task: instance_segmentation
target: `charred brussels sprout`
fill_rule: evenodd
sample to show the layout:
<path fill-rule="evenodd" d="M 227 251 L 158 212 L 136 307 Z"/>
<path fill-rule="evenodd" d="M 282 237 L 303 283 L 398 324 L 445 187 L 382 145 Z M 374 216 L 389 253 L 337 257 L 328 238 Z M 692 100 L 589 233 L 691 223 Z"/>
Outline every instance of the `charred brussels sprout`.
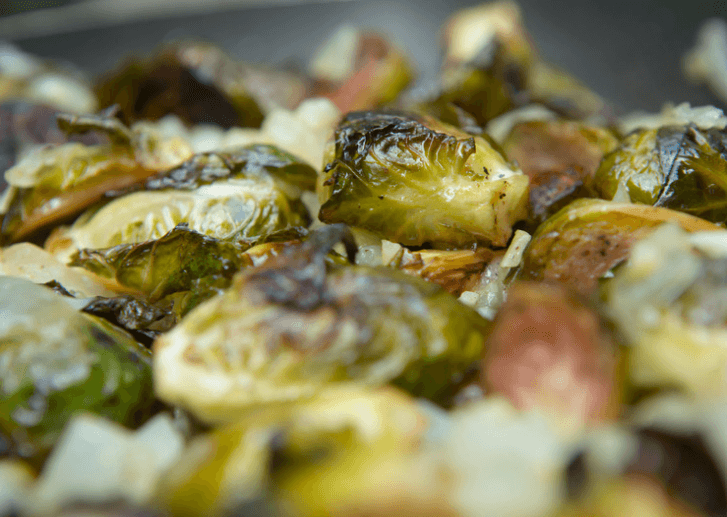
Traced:
<path fill-rule="evenodd" d="M 229 290 L 193 310 L 175 328 L 155 342 L 155 376 L 157 393 L 165 400 L 188 407 L 201 418 L 211 421 L 230 420 L 255 404 L 308 399 L 326 386 L 339 384 L 380 385 L 392 382 L 418 395 L 444 401 L 481 351 L 485 320 L 437 286 L 391 269 L 359 266 L 326 266 L 326 253 L 342 234 L 342 225 L 334 225 L 317 232 L 299 247 L 292 248 L 263 266 L 237 276 Z"/>
<path fill-rule="evenodd" d="M 146 124 L 127 128 L 109 113 L 84 116 L 58 115 L 58 126 L 68 134 L 78 134 L 92 131 L 101 134 L 106 142 L 93 145 L 85 145 L 77 142 L 42 148 L 28 155 L 4 174 L 9 186 L 4 195 L 3 207 L 2 237 L 14 241 L 24 239 L 52 224 L 66 220 L 103 199 L 108 191 L 125 189 L 142 182 L 158 172 L 178 165 L 193 154 L 191 148 L 181 139 L 163 139 Z"/>
<path fill-rule="evenodd" d="M 727 222 L 727 130 L 714 128 L 702 130 L 694 124 L 683 126 L 664 126 L 657 129 L 647 129 L 634 132 L 627 136 L 620 147 L 605 157 L 597 172 L 595 186 L 602 197 L 612 199 L 620 188 L 635 202 L 661 206 L 692 214 L 722 225 Z"/>
<path fill-rule="evenodd" d="M 359 112 L 347 115 L 336 130 L 335 140 L 330 147 L 328 163 L 319 179 L 319 197 L 322 203 L 318 218 L 327 223 L 342 222 L 369 230 L 389 240 L 406 245 L 422 245 L 426 243 L 438 248 L 464 247 L 478 242 L 502 247 L 510 237 L 513 223 L 525 215 L 528 178 L 511 165 L 485 139 L 468 135 L 430 118 L 390 112 Z"/>
<path fill-rule="evenodd" d="M 145 191 L 130 193 L 96 210 L 92 210 L 81 216 L 69 231 L 58 233 L 46 243 L 47 247 L 60 256 L 71 256 L 74 251 L 85 248 L 98 249 L 159 239 L 179 224 L 186 223 L 191 230 L 212 238 L 228 241 L 244 249 L 264 240 L 269 235 L 294 228 L 307 226 L 310 217 L 300 198 L 303 189 L 311 187 L 315 171 L 290 155 L 270 146 L 257 145 L 223 153 L 207 153 L 196 155 L 180 166 L 148 180 Z"/>
<path fill-rule="evenodd" d="M 48 452 L 71 416 L 79 411 L 90 411 L 127 425 L 137 425 L 153 402 L 151 375 L 151 357 L 148 351 L 123 332 L 100 320 L 78 312 L 61 296 L 48 289 L 18 278 L 0 277 L 0 304 L 3 316 L 0 326 L 3 335 L 0 356 L 2 379 L 0 386 L 0 431 L 11 438 L 16 453 L 38 463 Z"/>
<path fill-rule="evenodd" d="M 166 45 L 147 60 L 131 60 L 101 80 L 95 89 L 102 107 L 120 104 L 122 117 L 129 123 L 140 120 L 156 120 L 168 114 L 176 115 L 187 124 L 214 124 L 227 128 L 234 126 L 259 127 L 265 112 L 274 106 L 293 108 L 304 98 L 308 90 L 307 82 L 290 73 L 267 70 L 236 61 L 212 44 L 192 41 Z"/>
<path fill-rule="evenodd" d="M 583 293 L 593 292 L 598 286 L 598 281 L 614 267 L 627 258 L 634 243 L 648 235 L 660 224 L 666 221 L 674 221 L 688 231 L 701 231 L 718 230 L 717 226 L 702 219 L 668 209 L 627 203 L 617 203 L 594 199 L 579 199 L 566 206 L 539 226 L 525 252 L 522 275 L 526 279 L 562 282 Z"/>

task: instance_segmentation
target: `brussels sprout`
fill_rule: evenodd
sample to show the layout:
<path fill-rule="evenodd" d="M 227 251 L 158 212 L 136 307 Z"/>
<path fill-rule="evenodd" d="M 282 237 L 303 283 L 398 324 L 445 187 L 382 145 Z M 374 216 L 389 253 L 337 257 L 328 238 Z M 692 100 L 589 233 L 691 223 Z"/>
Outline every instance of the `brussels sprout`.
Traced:
<path fill-rule="evenodd" d="M 625 190 L 632 201 L 669 208 L 692 214 L 722 225 L 727 222 L 727 130 L 713 128 L 702 131 L 693 124 L 683 126 L 668 126 L 637 131 L 627 136 L 618 149 L 604 157 L 596 175 L 595 186 L 601 196 L 608 199 L 612 199 L 620 188 Z"/>
<path fill-rule="evenodd" d="M 375 32 L 359 31 L 345 24 L 324 45 L 313 59 L 310 68 L 315 81 L 312 95 L 328 97 L 343 112 L 371 109 L 388 104 L 396 99 L 400 92 L 406 88 L 412 80 L 414 74 L 412 66 L 404 53 L 390 44 L 385 37 Z"/>
<path fill-rule="evenodd" d="M 688 231 L 699 231 L 718 230 L 717 226 L 697 217 L 660 207 L 611 202 L 593 199 L 579 199 L 566 206 L 539 226 L 525 253 L 521 276 L 526 279 L 562 282 L 583 293 L 589 293 L 597 288 L 599 280 L 613 268 L 627 258 L 633 244 L 653 231 L 657 226 L 665 221 L 674 221 Z"/>
<path fill-rule="evenodd" d="M 452 294 L 458 296 L 464 291 L 472 290 L 479 282 L 480 278 L 488 264 L 496 254 L 488 248 L 479 248 L 475 250 L 443 250 L 423 250 L 412 252 L 402 247 L 388 264 L 406 273 L 421 277 L 425 280 L 439 285 Z"/>
<path fill-rule="evenodd" d="M 359 515 L 386 516 L 395 508 L 408 515 L 450 515 L 443 493 L 445 488 L 431 472 L 435 466 L 419 456 L 433 421 L 421 407 L 395 389 L 374 390 L 331 390 L 310 401 L 290 405 L 273 404 L 262 407 L 239 420 L 193 442 L 180 462 L 168 475 L 158 491 L 162 505 L 176 516 L 229 515 L 234 508 L 269 507 L 290 515 Z M 428 508 L 430 513 L 420 513 Z"/>
<path fill-rule="evenodd" d="M 595 308 L 562 285 L 533 282 L 517 282 L 510 287 L 506 301 L 499 311 L 488 339 L 481 369 L 481 384 L 488 392 L 504 394 L 519 409 L 539 408 L 556 419 L 559 425 L 571 430 L 613 419 L 620 412 L 621 386 L 619 371 L 620 354 L 614 338 Z"/>
<path fill-rule="evenodd" d="M 170 332 L 155 342 L 155 377 L 157 394 L 165 400 L 189 408 L 200 418 L 210 421 L 228 421 L 255 404 L 310 398 L 327 385 L 351 384 L 376 386 L 392 382 L 418 395 L 444 402 L 480 352 L 486 321 L 437 286 L 389 268 L 326 265 L 326 253 L 343 234 L 342 225 L 332 225 L 320 230 L 300 246 L 291 248 L 262 266 L 236 276 L 230 289 L 193 310 Z"/>
<path fill-rule="evenodd" d="M 307 95 L 308 85 L 299 77 L 290 73 L 273 71 L 237 62 L 211 43 L 186 41 L 164 46 L 147 60 L 131 60 L 106 76 L 97 85 L 95 89 L 102 107 L 120 104 L 122 117 L 128 124 L 142 119 L 155 120 L 169 114 L 175 114 L 186 123 L 191 125 L 205 123 L 214 124 L 227 128 L 234 126 L 260 127 L 264 113 L 274 106 L 293 108 Z"/>
<path fill-rule="evenodd" d="M 59 115 L 58 126 L 69 135 L 94 131 L 104 135 L 109 143 L 93 145 L 70 143 L 38 149 L 6 172 L 5 178 L 10 186 L 6 192 L 5 209 L 2 227 L 2 236 L 13 241 L 24 239 L 54 223 L 70 218 L 103 198 L 109 191 L 123 189 L 141 182 L 157 172 L 177 165 L 192 154 L 187 144 L 178 139 L 163 140 L 145 128 L 137 127 L 127 128 L 109 113 L 98 115 L 81 116 Z"/>
<path fill-rule="evenodd" d="M 605 129 L 574 121 L 555 120 L 551 121 L 533 121 L 516 124 L 503 143 L 503 150 L 509 158 L 515 161 L 530 178 L 530 215 L 537 223 L 541 222 L 571 201 L 579 197 L 588 197 L 590 187 L 599 164 L 604 155 L 617 147 L 617 140 L 611 132 Z"/>
<path fill-rule="evenodd" d="M 69 257 L 77 250 L 85 248 L 98 249 L 159 239 L 177 225 L 186 223 L 190 229 L 211 238 L 227 241 L 244 249 L 264 240 L 270 234 L 307 225 L 310 217 L 300 199 L 301 189 L 310 186 L 313 169 L 271 146 L 254 146 L 224 153 L 207 153 L 196 155 L 179 167 L 153 177 L 147 183 L 148 191 L 128 194 L 96 210 L 91 210 L 82 215 L 68 231 L 57 233 L 46 242 L 46 247 L 58 256 Z"/>
<path fill-rule="evenodd" d="M 487 121 L 507 111 L 520 102 L 519 97 L 527 84 L 530 68 L 538 56 L 522 24 L 519 8 L 513 2 L 495 2 L 489 4 L 461 10 L 448 20 L 444 30 L 445 62 L 442 71 L 442 92 L 424 108 L 426 112 L 432 109 L 448 114 L 445 118 L 452 123 L 453 107 L 457 107 L 472 115 L 482 128 Z"/>
<path fill-rule="evenodd" d="M 471 114 L 482 128 L 490 120 L 516 107 L 531 102 L 538 102 L 567 117 L 581 119 L 593 115 L 609 114 L 606 103 L 596 94 L 568 74 L 541 60 L 523 25 L 519 8 L 512 2 L 494 2 L 460 11 L 452 17 L 445 28 L 445 62 L 442 71 L 442 91 L 435 100 L 425 103 L 425 110 L 438 110 L 451 124 L 457 117 L 450 106 L 456 106 Z"/>
<path fill-rule="evenodd" d="M 723 397 L 727 394 L 727 276 L 727 253 L 724 249 L 726 234 L 723 229 L 710 234 L 697 234 L 692 237 L 673 223 L 659 228 L 635 246 L 628 261 L 603 288 L 606 300 L 616 322 L 630 342 L 630 381 L 638 388 L 664 388 L 674 387 L 706 398 Z M 698 236 L 721 245 L 723 249 L 700 251 L 691 241 Z"/>
<path fill-rule="evenodd" d="M 503 246 L 510 237 L 512 224 L 525 215 L 526 205 L 527 177 L 509 164 L 485 139 L 468 135 L 430 118 L 390 112 L 360 112 L 347 115 L 339 126 L 329 153 L 328 164 L 319 178 L 320 220 L 329 223 L 342 222 L 369 230 L 386 239 L 406 245 L 429 244 L 437 248 L 460 247 L 481 243 Z"/>
<path fill-rule="evenodd" d="M 153 402 L 151 372 L 151 358 L 149 352 L 126 334 L 103 321 L 77 312 L 60 296 L 48 289 L 18 278 L 0 277 L 0 304 L 3 315 L 0 326 L 3 336 L 0 352 L 1 377 L 0 392 L 0 431 L 11 438 L 15 453 L 38 464 L 54 444 L 66 422 L 77 412 L 90 411 L 126 425 L 138 425 Z"/>

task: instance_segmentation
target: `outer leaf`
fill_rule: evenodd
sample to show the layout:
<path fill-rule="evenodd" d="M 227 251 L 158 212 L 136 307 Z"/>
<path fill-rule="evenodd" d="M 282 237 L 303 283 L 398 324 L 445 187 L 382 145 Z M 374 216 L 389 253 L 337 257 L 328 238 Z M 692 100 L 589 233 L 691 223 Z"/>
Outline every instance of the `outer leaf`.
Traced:
<path fill-rule="evenodd" d="M 632 201 L 661 206 L 692 214 L 722 225 L 727 222 L 727 130 L 714 128 L 702 130 L 693 124 L 682 126 L 664 126 L 660 128 L 636 131 L 627 137 L 619 148 L 605 157 L 597 173 L 595 186 L 603 197 L 612 198 L 620 184 L 624 185 Z"/>
<path fill-rule="evenodd" d="M 70 134 L 96 131 L 108 139 L 110 143 L 91 145 L 69 143 L 42 148 L 31 154 L 6 172 L 5 178 L 10 187 L 6 194 L 2 233 L 5 238 L 14 241 L 25 239 L 40 230 L 71 217 L 103 199 L 107 192 L 127 189 L 142 182 L 157 172 L 177 165 L 192 154 L 191 147 L 178 139 L 165 140 L 143 128 L 127 128 L 109 113 L 97 115 L 79 116 L 59 115 L 59 127 Z"/>

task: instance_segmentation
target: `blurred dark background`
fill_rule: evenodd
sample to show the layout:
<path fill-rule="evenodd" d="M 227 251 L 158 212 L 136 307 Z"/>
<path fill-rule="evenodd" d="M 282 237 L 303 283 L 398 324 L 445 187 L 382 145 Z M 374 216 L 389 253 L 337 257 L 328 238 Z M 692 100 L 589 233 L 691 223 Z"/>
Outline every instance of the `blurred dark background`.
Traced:
<path fill-rule="evenodd" d="M 408 50 L 424 77 L 434 77 L 440 58 L 438 31 L 444 20 L 456 10 L 480 3 L 472 0 L 387 0 L 363 0 L 323 2 L 256 2 L 246 8 L 246 0 L 198 1 L 196 6 L 188 0 L 182 0 L 174 11 L 175 2 L 162 2 L 164 12 L 155 12 L 154 2 L 116 0 L 112 13 L 103 12 L 112 4 L 100 0 L 68 2 L 70 11 L 56 15 L 59 9 L 28 12 L 33 7 L 51 7 L 65 2 L 0 0 L 0 13 L 11 14 L 0 18 L 0 39 L 9 39 L 26 51 L 45 57 L 67 61 L 92 74 L 97 74 L 114 67 L 125 55 L 150 53 L 162 41 L 188 36 L 203 37 L 217 42 L 238 58 L 254 62 L 303 65 L 315 50 L 340 24 L 346 22 L 383 31 Z M 641 109 L 656 111 L 667 101 L 725 106 L 704 87 L 691 85 L 681 74 L 680 58 L 694 43 L 699 24 L 710 17 L 727 17 L 727 1 L 591 0 L 563 0 L 559 1 L 519 0 L 526 25 L 544 57 L 568 70 L 623 110 Z"/>

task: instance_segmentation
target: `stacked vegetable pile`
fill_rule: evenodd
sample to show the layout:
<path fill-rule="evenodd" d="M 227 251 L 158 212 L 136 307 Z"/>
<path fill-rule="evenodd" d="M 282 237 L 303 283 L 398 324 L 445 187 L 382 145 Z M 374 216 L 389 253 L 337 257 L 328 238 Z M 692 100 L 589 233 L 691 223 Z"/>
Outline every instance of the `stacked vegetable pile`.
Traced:
<path fill-rule="evenodd" d="M 410 89 L 415 72 L 407 56 L 379 34 L 343 27 L 302 74 L 240 63 L 209 43 L 187 41 L 168 45 L 148 58 L 131 60 L 91 85 L 75 74 L 6 46 L 0 49 L 0 162 L 5 169 L 0 257 L 0 515 L 288 516 L 514 516 L 727 515 L 727 118 L 716 107 L 667 106 L 661 114 L 619 117 L 600 96 L 538 56 L 513 3 L 491 3 L 457 13 L 443 28 L 445 59 L 436 86 Z"/>

